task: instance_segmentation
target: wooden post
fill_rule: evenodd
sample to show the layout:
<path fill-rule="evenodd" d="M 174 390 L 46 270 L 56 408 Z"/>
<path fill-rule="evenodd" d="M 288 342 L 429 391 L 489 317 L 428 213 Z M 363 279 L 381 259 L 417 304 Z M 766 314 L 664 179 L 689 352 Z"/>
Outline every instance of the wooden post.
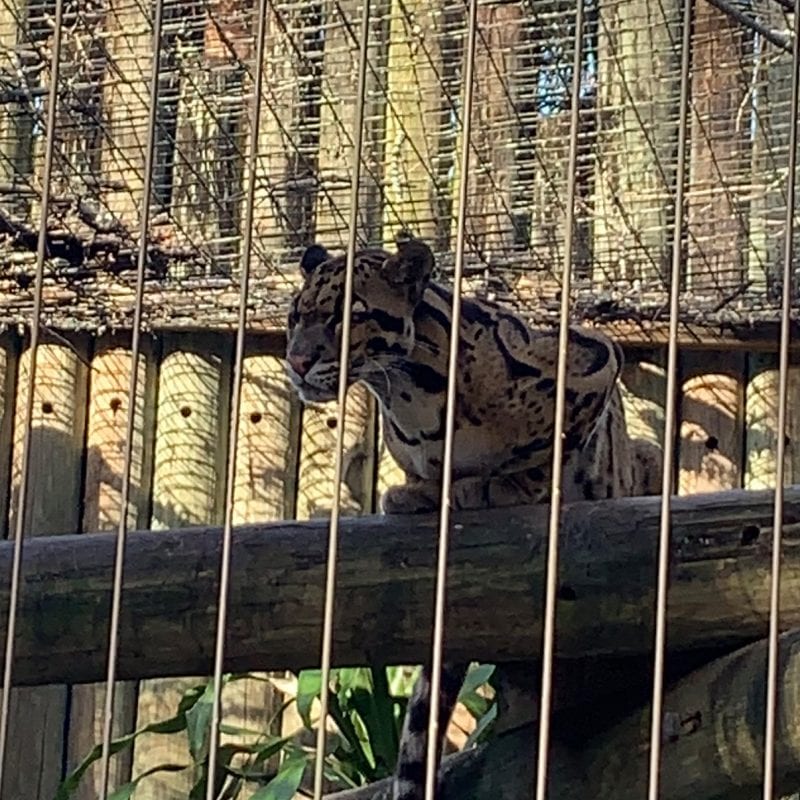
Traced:
<path fill-rule="evenodd" d="M 294 513 L 299 436 L 299 402 L 289 386 L 282 360 L 272 355 L 254 354 L 245 358 L 239 421 L 239 439 L 236 457 L 236 479 L 233 514 L 233 524 L 290 519 Z M 263 733 L 280 734 L 284 696 L 268 679 L 268 673 L 257 673 L 253 679 L 239 680 L 225 688 L 223 695 L 223 724 Z M 222 737 L 223 743 L 231 741 L 253 743 L 256 737 L 230 734 Z M 234 584 L 238 578 L 234 570 L 231 577 Z"/>
<path fill-rule="evenodd" d="M 742 460 L 744 429 L 744 387 L 745 359 L 743 354 L 733 352 L 704 351 L 684 353 L 681 360 L 682 392 L 680 410 L 679 493 L 684 494 L 739 488 L 742 482 Z"/>
<path fill-rule="evenodd" d="M 511 210 L 512 200 L 513 151 L 518 129 L 511 88 L 515 71 L 517 46 L 521 39 L 522 16 L 526 13 L 519 4 L 479 5 L 478 16 L 479 35 L 477 40 L 471 145 L 473 169 L 469 177 L 467 224 L 475 247 L 491 264 L 493 259 L 502 258 L 513 249 L 515 232 Z M 459 151 L 464 144 L 459 136 Z"/>
<path fill-rule="evenodd" d="M 124 459 L 130 373 L 132 366 L 131 352 L 111 339 L 97 345 L 91 364 L 86 452 L 83 530 L 89 532 L 116 530 L 122 513 L 120 496 Z M 152 351 L 146 340 L 144 350 L 139 362 L 130 497 L 127 513 L 129 531 L 146 526 L 148 519 L 153 440 L 155 367 Z M 68 752 L 68 769 L 73 769 L 102 738 L 104 705 L 106 686 L 100 683 L 72 687 Z M 135 726 L 136 684 L 119 682 L 115 691 L 114 737 L 131 732 Z M 95 764 L 83 780 L 74 796 L 78 800 L 95 800 L 101 793 L 99 764 Z M 129 750 L 111 760 L 110 790 L 130 779 L 131 758 Z"/>
<path fill-rule="evenodd" d="M 24 190 L 32 171 L 32 144 L 33 118 L 26 99 L 21 96 L 18 102 L 7 103 L 0 118 L 0 181 L 9 185 L 9 205 L 19 214 L 24 216 L 29 207 L 30 197 L 25 196 Z M 0 68 L 10 76 L 19 75 L 18 44 L 26 40 L 25 19 L 28 13 L 25 0 L 7 0 L 0 10 Z M 11 83 L 22 91 L 22 86 Z"/>
<path fill-rule="evenodd" d="M 80 526 L 81 468 L 86 414 L 87 371 L 84 341 L 73 346 L 61 344 L 40 344 L 38 351 L 30 452 L 29 477 L 25 519 L 25 535 L 51 535 L 77 532 Z M 51 800 L 61 777 L 67 705 L 67 686 L 49 686 L 36 689 L 12 689 L 4 787 L 4 798 L 11 800 Z M 18 374 L 12 470 L 12 496 L 10 530 L 14 530 L 21 473 L 21 462 L 24 431 L 24 412 L 30 386 L 30 349 L 21 354 Z"/>
<path fill-rule="evenodd" d="M 662 3 L 650 3 L 645 0 L 602 1 L 598 8 L 597 156 L 594 201 L 594 239 L 595 283 L 602 284 L 612 280 L 655 279 L 668 275 L 670 267 L 671 233 L 677 140 L 677 119 L 679 100 L 680 54 L 672 42 L 680 42 L 680 3 L 672 0 Z"/>
<path fill-rule="evenodd" d="M 735 187 L 745 178 L 748 154 L 749 128 L 747 124 L 736 124 L 740 110 L 747 101 L 749 75 L 744 72 L 741 65 L 746 46 L 747 29 L 708 2 L 696 5 L 692 41 L 692 99 L 690 168 L 687 201 L 688 229 L 687 288 L 717 296 L 725 296 L 739 289 L 744 275 L 745 263 L 746 221 L 742 204 Z"/>
<path fill-rule="evenodd" d="M 347 226 L 350 210 L 351 178 L 354 162 L 355 118 L 360 32 L 360 3 L 352 0 L 336 4 L 336 12 L 327 20 L 323 75 L 323 99 L 320 115 L 319 172 L 320 188 L 316 196 L 315 225 L 317 239 L 332 249 L 346 247 L 348 237 Z M 374 247 L 382 244 L 383 203 L 382 198 L 386 94 L 389 12 L 390 0 L 380 0 L 371 10 L 362 153 L 361 178 L 359 189 L 359 231 L 365 241 Z"/>
<path fill-rule="evenodd" d="M 776 464 L 777 420 L 779 376 L 776 354 L 772 353 L 749 354 L 747 363 L 745 462 L 744 487 L 750 489 L 774 489 Z M 800 474 L 800 370 L 796 363 L 791 363 L 789 375 L 788 414 L 786 435 L 787 439 L 785 477 L 787 485 Z"/>
<path fill-rule="evenodd" d="M 257 236 L 270 254 L 274 254 L 276 262 L 280 263 L 287 245 L 296 245 L 291 236 L 293 231 L 302 227 L 302 222 L 294 220 L 289 214 L 289 202 L 295 188 L 289 185 L 288 174 L 298 146 L 292 126 L 293 115 L 297 113 L 301 88 L 305 86 L 299 79 L 296 33 L 293 29 L 292 5 L 285 2 L 269 3 L 264 62 L 262 66 L 264 73 L 259 139 L 257 144 L 259 170 L 254 199 L 255 209 L 254 222 Z M 295 285 L 300 278 L 295 261 L 284 275 L 290 286 Z M 248 148 L 253 146 L 252 135 L 248 140 Z"/>
<path fill-rule="evenodd" d="M 149 77 L 154 46 L 151 26 L 142 5 L 125 0 L 111 0 L 106 16 L 108 57 L 111 65 L 106 74 L 104 92 L 104 112 L 107 134 L 102 153 L 102 173 L 109 183 L 109 188 L 104 197 L 107 207 L 130 232 L 136 232 L 143 201 L 144 164 L 148 119 Z"/>
<path fill-rule="evenodd" d="M 434 166 L 437 156 L 436 138 L 439 134 L 440 108 L 444 102 L 439 93 L 440 54 L 435 35 L 437 29 L 436 8 L 424 0 L 392 0 L 389 33 L 386 127 L 384 239 L 385 246 L 392 247 L 397 230 L 406 226 L 417 236 L 431 240 L 437 232 L 437 210 L 432 207 L 431 199 L 442 192 L 430 175 L 436 175 Z"/>
<path fill-rule="evenodd" d="M 770 299 L 777 298 L 782 267 L 786 206 L 786 180 L 788 172 L 788 144 L 791 121 L 791 54 L 760 37 L 757 46 L 752 118 L 754 125 L 751 165 L 752 197 L 749 208 L 749 223 L 748 278 L 752 283 L 752 289 L 766 294 Z M 771 4 L 765 4 L 759 11 L 759 19 L 772 30 L 780 30 L 786 27 L 785 11 Z"/>
<path fill-rule="evenodd" d="M 334 486 L 334 453 L 337 431 L 336 402 L 303 407 L 296 507 L 296 519 L 304 520 L 329 516 Z M 340 512 L 342 516 L 352 516 L 370 513 L 373 509 L 375 490 L 375 407 L 373 398 L 363 386 L 356 384 L 348 390 L 343 449 L 344 461 L 343 478 L 340 490 Z M 302 729 L 302 722 L 294 705 L 283 712 L 283 736 Z"/>
<path fill-rule="evenodd" d="M 198 335 L 175 335 L 165 338 L 158 382 L 151 528 L 160 529 L 221 522 L 224 493 L 224 456 L 229 415 L 227 398 L 230 376 L 230 343 Z M 137 727 L 173 715 L 184 691 L 203 679 L 186 678 L 180 679 L 142 681 L 139 690 Z M 185 740 L 175 737 L 151 737 L 139 741 L 134 749 L 133 770 L 134 777 L 149 768 L 165 763 L 191 763 Z M 185 773 L 161 773 L 145 779 L 147 796 L 153 800 L 185 800 L 191 786 L 191 776 Z M 213 651 L 213 640 L 204 645 Z"/>
<path fill-rule="evenodd" d="M 644 440 L 660 448 L 664 445 L 664 412 L 666 384 L 664 352 L 653 349 L 625 353 L 625 362 L 621 378 L 621 389 L 629 433 L 631 437 Z"/>
<path fill-rule="evenodd" d="M 336 404 L 332 402 L 317 406 L 306 406 L 303 411 L 303 418 L 296 515 L 298 519 L 309 519 L 328 515 L 330 509 L 334 463 L 333 454 L 336 438 Z M 355 385 L 348 390 L 347 413 L 345 423 L 343 484 L 341 488 L 341 514 L 356 514 L 369 513 L 372 509 L 374 489 L 375 427 L 374 401 L 363 386 Z"/>

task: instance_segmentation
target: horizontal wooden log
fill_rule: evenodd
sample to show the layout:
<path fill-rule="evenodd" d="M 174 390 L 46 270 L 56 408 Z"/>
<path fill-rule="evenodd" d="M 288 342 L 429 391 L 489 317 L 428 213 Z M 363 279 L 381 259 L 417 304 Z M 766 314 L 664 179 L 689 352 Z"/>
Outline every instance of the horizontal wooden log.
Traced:
<path fill-rule="evenodd" d="M 669 614 L 670 652 L 737 646 L 763 636 L 767 628 L 773 492 L 735 491 L 672 499 L 673 562 Z M 650 651 L 660 502 L 657 497 L 572 504 L 563 508 L 557 651 L 560 658 L 642 656 Z M 548 508 L 540 506 L 457 514 L 451 540 L 447 604 L 447 648 L 452 657 L 505 661 L 534 661 L 539 654 Z M 340 534 L 333 657 L 335 665 L 421 662 L 429 654 L 437 522 L 433 516 L 343 518 Z M 221 534 L 218 527 L 131 533 L 127 544 L 119 659 L 120 678 L 210 673 L 212 666 Z M 297 669 L 318 664 L 328 528 L 325 520 L 235 527 L 234 531 L 225 669 Z M 35 538 L 25 542 L 16 645 L 15 681 L 26 684 L 95 681 L 104 677 L 115 537 L 112 533 Z M 783 561 L 782 623 L 800 627 L 800 555 L 797 547 L 787 546 Z M 0 543 L 0 636 L 5 636 L 12 543 Z M 788 545 L 796 544 L 800 511 L 800 485 L 785 491 L 785 536 Z"/>
<path fill-rule="evenodd" d="M 693 800 L 697 798 L 742 798 L 758 796 L 763 777 L 767 650 L 765 639 L 703 666 L 667 690 L 665 694 L 659 796 L 664 800 Z M 548 774 L 551 797 L 588 796 L 601 800 L 647 796 L 649 765 L 650 704 L 618 724 L 596 736 L 581 753 L 555 739 L 551 745 Z M 441 768 L 442 800 L 529 800 L 535 783 L 537 724 L 529 724 L 501 734 L 480 747 L 446 758 Z M 800 778 L 800 698 L 796 690 L 800 660 L 800 630 L 784 633 L 779 642 L 775 780 L 779 793 L 796 791 Z M 329 800 L 390 800 L 390 780 L 385 780 L 366 786 L 329 795 Z"/>

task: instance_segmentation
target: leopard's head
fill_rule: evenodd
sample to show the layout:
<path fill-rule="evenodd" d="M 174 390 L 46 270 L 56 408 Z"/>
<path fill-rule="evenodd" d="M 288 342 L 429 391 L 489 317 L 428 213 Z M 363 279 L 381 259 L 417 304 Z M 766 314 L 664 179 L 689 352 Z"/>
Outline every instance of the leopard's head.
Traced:
<path fill-rule="evenodd" d="M 394 255 L 379 249 L 367 249 L 356 253 L 354 264 L 348 378 L 350 384 L 382 373 L 408 356 L 414 345 L 414 310 L 421 299 L 433 268 L 434 258 L 429 246 L 416 239 L 398 240 L 397 251 Z M 323 402 L 337 398 L 345 284 L 346 256 L 333 257 L 320 245 L 314 244 L 301 257 L 300 268 L 304 280 L 302 286 L 292 299 L 288 318 L 286 359 L 289 378 L 304 401 Z"/>

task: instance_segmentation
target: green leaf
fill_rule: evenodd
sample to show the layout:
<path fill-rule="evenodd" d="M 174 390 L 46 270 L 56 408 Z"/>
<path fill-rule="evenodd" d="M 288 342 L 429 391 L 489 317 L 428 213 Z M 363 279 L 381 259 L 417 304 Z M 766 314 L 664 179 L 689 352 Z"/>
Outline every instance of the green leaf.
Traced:
<path fill-rule="evenodd" d="M 489 700 L 475 693 L 461 698 L 460 701 L 464 706 L 476 720 L 481 718 L 488 710 L 493 702 Z"/>
<path fill-rule="evenodd" d="M 498 710 L 496 702 L 492 704 L 485 714 L 479 718 L 475 728 L 466 741 L 463 749 L 465 750 L 482 741 L 488 736 L 496 719 Z"/>
<path fill-rule="evenodd" d="M 495 666 L 490 664 L 482 664 L 471 667 L 467 674 L 460 690 L 458 699 L 462 702 L 462 697 L 472 694 L 481 686 L 487 683 L 494 673 Z"/>
<path fill-rule="evenodd" d="M 404 697 L 408 698 L 411 694 L 421 671 L 421 667 L 390 667 L 388 670 L 391 694 L 396 697 Z"/>
<path fill-rule="evenodd" d="M 312 725 L 310 718 L 310 714 L 312 706 L 314 700 L 319 697 L 321 689 L 321 670 L 303 670 L 298 675 L 297 699 L 296 699 L 298 712 L 304 724 L 307 728 L 311 729 Z"/>
<path fill-rule="evenodd" d="M 335 670 L 335 674 L 337 686 L 337 694 L 341 697 L 343 692 L 359 688 L 363 689 L 367 689 L 371 688 L 371 682 L 370 671 L 365 668 L 355 667 L 357 668 L 340 668 Z"/>
<path fill-rule="evenodd" d="M 368 780 L 373 778 L 375 771 L 362 745 L 362 741 L 352 721 L 342 706 L 337 696 L 331 693 L 329 697 L 328 705 L 330 715 L 335 722 L 351 751 L 351 757 L 356 767 Z"/>
<path fill-rule="evenodd" d="M 305 758 L 293 758 L 284 762 L 276 776 L 265 786 L 259 789 L 251 796 L 251 800 L 292 800 L 300 785 L 308 762 Z"/>
<path fill-rule="evenodd" d="M 395 702 L 390 692 L 386 669 L 381 667 L 372 669 L 371 673 L 373 688 L 372 694 L 374 719 L 374 729 L 369 725 L 372 742 L 372 748 L 377 763 L 385 768 L 388 775 L 393 769 L 396 761 L 398 749 L 398 734 L 395 722 Z"/>
<path fill-rule="evenodd" d="M 206 758 L 207 754 L 210 725 L 213 712 L 214 696 L 214 685 L 212 681 L 206 686 L 204 691 L 186 713 L 186 728 L 190 752 L 195 763 L 200 763 Z"/>
<path fill-rule="evenodd" d="M 253 756 L 248 765 L 242 768 L 228 766 L 227 771 L 231 774 L 246 780 L 258 780 L 261 776 L 257 769 L 271 757 L 286 747 L 291 741 L 291 737 L 275 738 L 270 736 L 267 743 L 248 745 L 236 745 L 236 752 L 249 754 Z"/>
<path fill-rule="evenodd" d="M 476 720 L 482 718 L 491 707 L 492 701 L 479 693 L 478 689 L 489 681 L 494 671 L 494 665 L 486 664 L 484 665 L 474 665 L 468 672 L 458 696 L 458 702 L 462 703 Z"/>

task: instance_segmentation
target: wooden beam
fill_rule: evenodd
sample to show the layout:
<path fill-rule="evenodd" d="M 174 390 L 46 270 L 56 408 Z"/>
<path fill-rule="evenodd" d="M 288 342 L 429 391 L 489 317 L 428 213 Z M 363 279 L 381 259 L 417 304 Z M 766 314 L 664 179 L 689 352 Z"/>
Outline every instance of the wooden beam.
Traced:
<path fill-rule="evenodd" d="M 670 652 L 740 645 L 761 637 L 767 628 L 772 492 L 739 490 L 672 499 L 673 562 L 669 614 Z M 572 504 L 564 508 L 557 648 L 559 657 L 632 656 L 650 653 L 659 497 Z M 500 661 L 535 661 L 540 647 L 547 508 L 542 506 L 457 514 L 450 548 L 447 648 L 450 656 Z M 333 664 L 418 663 L 428 656 L 436 541 L 435 516 L 344 518 L 341 524 Z M 119 679 L 209 673 L 212 667 L 220 541 L 218 526 L 133 533 L 128 542 L 121 623 Z M 318 664 L 328 525 L 327 520 L 236 527 L 234 534 L 226 670 L 297 669 Z M 102 680 L 105 672 L 108 612 L 115 541 L 112 533 L 32 539 L 26 542 L 18 621 L 16 679 L 25 684 Z M 783 562 L 782 625 L 800 627 L 800 553 L 787 546 Z M 785 490 L 785 537 L 791 543 L 800 519 L 800 485 Z M 12 545 L 0 542 L 0 621 L 6 621 Z"/>

